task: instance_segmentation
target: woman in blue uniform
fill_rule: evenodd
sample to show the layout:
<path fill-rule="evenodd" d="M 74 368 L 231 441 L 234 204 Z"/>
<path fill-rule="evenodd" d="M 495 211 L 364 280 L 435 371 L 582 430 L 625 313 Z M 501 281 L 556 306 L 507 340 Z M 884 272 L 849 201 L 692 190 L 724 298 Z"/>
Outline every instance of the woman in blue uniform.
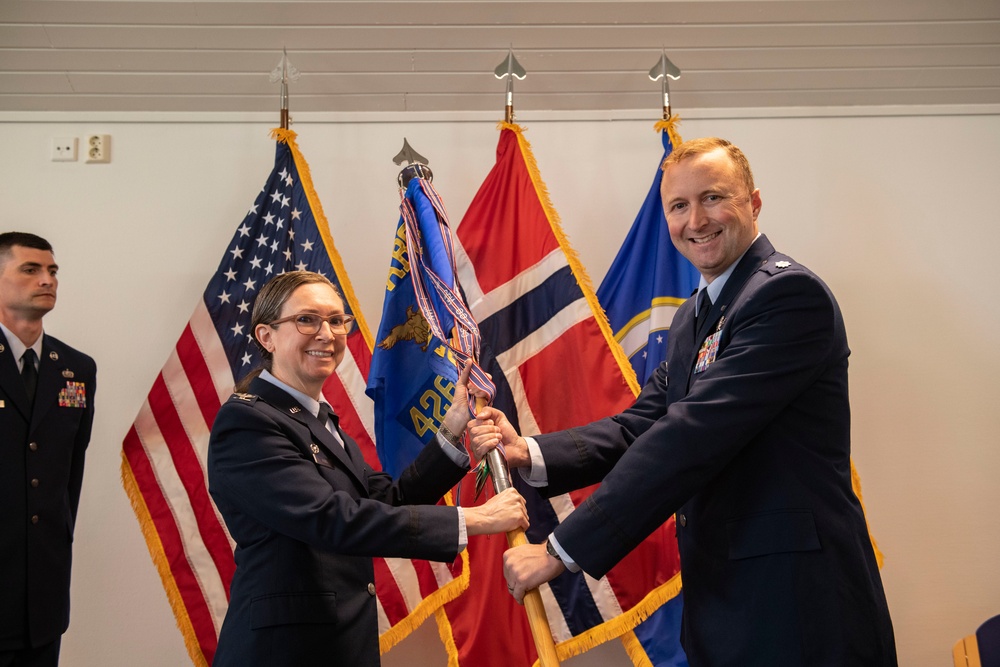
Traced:
<path fill-rule="evenodd" d="M 211 493 L 237 546 L 229 606 L 214 659 L 214 667 L 263 665 L 376 667 L 379 663 L 373 557 L 401 557 L 451 562 L 465 546 L 468 535 L 502 532 L 529 525 L 523 499 L 511 489 L 479 507 L 462 508 L 433 505 L 469 470 L 469 457 L 455 435 L 463 433 L 467 420 L 467 369 L 461 376 L 441 431 L 397 480 L 366 465 L 357 444 L 340 429 L 338 419 L 322 401 L 321 387 L 342 359 L 353 318 L 345 314 L 343 301 L 333 285 L 320 274 L 298 271 L 279 275 L 261 289 L 253 309 L 251 329 L 264 357 L 263 368 L 223 405 L 214 421 L 208 453 L 208 474 Z"/>

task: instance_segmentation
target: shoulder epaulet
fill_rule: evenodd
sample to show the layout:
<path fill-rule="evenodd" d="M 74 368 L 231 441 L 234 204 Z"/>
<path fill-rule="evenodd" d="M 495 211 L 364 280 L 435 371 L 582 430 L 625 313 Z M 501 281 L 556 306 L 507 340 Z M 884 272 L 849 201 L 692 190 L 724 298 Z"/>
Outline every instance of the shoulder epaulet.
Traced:
<path fill-rule="evenodd" d="M 770 259 L 765 260 L 761 268 L 761 269 L 772 275 L 779 273 L 793 266 L 793 263 L 786 258 L 779 255 L 777 259 Z"/>

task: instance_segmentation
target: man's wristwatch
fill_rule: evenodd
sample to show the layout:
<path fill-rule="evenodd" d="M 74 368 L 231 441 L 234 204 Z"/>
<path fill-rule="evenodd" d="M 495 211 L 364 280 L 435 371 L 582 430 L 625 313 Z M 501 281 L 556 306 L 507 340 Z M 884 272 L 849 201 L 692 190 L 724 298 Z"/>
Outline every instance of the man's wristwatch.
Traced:
<path fill-rule="evenodd" d="M 442 422 L 438 432 L 448 443 L 459 449 L 465 451 L 461 441 L 461 438 L 455 434 Z"/>
<path fill-rule="evenodd" d="M 547 539 L 545 543 L 545 547 L 547 554 L 562 562 L 562 558 L 549 539 Z"/>

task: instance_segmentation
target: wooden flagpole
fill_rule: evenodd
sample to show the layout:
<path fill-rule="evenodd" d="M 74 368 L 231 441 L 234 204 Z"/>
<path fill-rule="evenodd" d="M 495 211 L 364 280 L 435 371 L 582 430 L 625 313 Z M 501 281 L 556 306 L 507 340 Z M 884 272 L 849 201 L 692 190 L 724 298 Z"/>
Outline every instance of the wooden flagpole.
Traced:
<path fill-rule="evenodd" d="M 523 601 L 541 667 L 558 667 L 559 662 L 547 617 L 538 588 L 526 591 Z M 494 489 L 497 494 L 512 487 L 509 468 L 503 455 L 495 448 L 486 455 Z M 514 547 L 521 546 L 529 543 L 524 530 L 519 528 L 506 533 L 509 546 Z M 476 405 L 478 413 L 486 405 L 485 400 L 477 397 Z"/>
<path fill-rule="evenodd" d="M 538 655 L 540 667 L 558 667 L 559 661 L 539 589 L 526 590 L 523 602 Z M 506 57 L 494 71 L 495 77 L 499 79 L 507 78 L 505 96 L 505 122 L 513 123 L 514 114 L 513 101 L 513 79 L 523 80 L 526 76 L 526 72 L 516 59 L 511 49 Z M 499 493 L 512 487 L 509 468 L 505 459 L 499 451 L 494 448 L 486 457 L 495 492 Z M 522 546 L 529 543 L 524 530 L 517 529 L 507 532 L 508 545 L 512 547 Z M 485 406 L 485 401 L 477 398 L 477 412 Z"/>

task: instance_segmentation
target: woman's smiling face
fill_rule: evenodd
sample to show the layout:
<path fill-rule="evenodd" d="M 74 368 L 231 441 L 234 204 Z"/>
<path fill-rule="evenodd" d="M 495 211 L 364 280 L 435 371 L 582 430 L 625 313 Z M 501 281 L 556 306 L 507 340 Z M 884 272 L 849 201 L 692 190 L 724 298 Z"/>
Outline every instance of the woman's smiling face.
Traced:
<path fill-rule="evenodd" d="M 259 341 L 273 356 L 271 372 L 278 379 L 312 397 L 318 397 L 323 383 L 333 373 L 343 357 L 346 346 L 346 334 L 333 334 L 328 322 L 323 321 L 317 334 L 306 335 L 299 332 L 293 320 L 274 325 L 268 324 L 258 324 L 256 333 Z M 314 314 L 326 319 L 345 312 L 343 301 L 329 285 L 324 283 L 309 283 L 296 288 L 282 306 L 278 320 L 300 314 Z"/>

